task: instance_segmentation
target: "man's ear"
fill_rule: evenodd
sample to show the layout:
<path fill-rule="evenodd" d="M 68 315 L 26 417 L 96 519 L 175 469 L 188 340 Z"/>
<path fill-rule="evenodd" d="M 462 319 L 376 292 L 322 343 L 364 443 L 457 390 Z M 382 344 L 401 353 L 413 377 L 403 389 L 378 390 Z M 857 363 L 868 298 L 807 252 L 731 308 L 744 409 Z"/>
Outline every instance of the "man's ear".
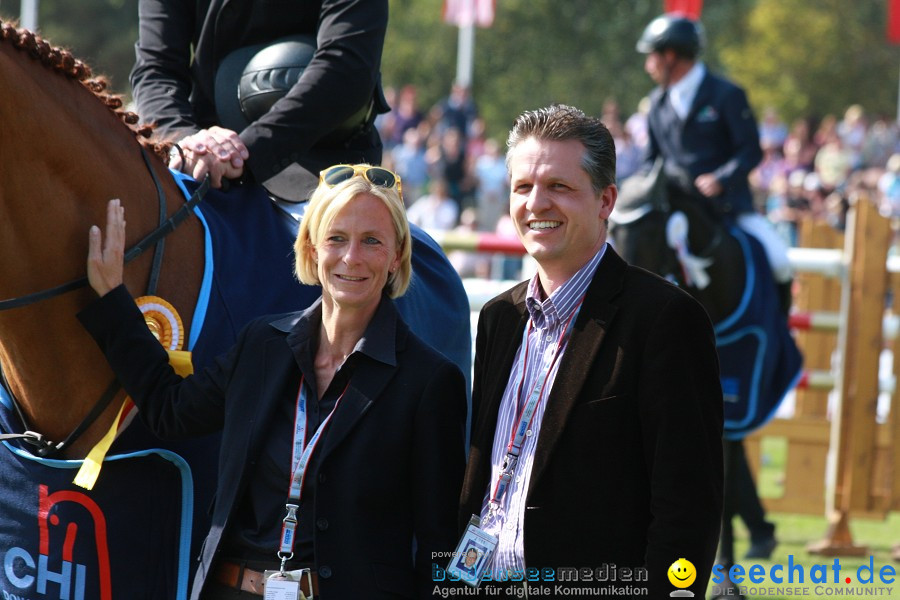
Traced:
<path fill-rule="evenodd" d="M 599 216 L 604 220 L 608 219 L 615 206 L 618 194 L 618 187 L 614 184 L 609 184 L 600 195 L 600 211 Z"/>

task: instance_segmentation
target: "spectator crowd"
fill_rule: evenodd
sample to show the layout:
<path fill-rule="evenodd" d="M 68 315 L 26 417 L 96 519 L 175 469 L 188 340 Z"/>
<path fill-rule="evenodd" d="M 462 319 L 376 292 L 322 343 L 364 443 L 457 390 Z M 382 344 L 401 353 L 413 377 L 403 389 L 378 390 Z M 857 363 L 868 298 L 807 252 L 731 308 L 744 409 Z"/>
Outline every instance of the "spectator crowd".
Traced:
<path fill-rule="evenodd" d="M 842 230 L 850 197 L 861 191 L 888 217 L 900 217 L 900 129 L 895 118 L 867 114 L 859 104 L 848 107 L 843 114 L 801 118 L 787 124 L 772 107 L 765 109 L 759 120 L 760 143 L 765 156 L 750 177 L 756 209 L 769 218 L 789 245 L 798 246 L 798 225 L 805 220 L 823 221 Z M 401 175 L 410 222 L 434 231 L 474 231 L 513 235 L 507 211 L 509 193 L 504 141 L 486 137 L 486 127 L 467 88 L 455 84 L 447 96 L 428 109 L 422 109 L 415 85 L 385 89 L 392 110 L 376 121 L 385 146 L 383 164 Z M 647 117 L 649 102 L 645 97 L 631 114 L 623 115 L 617 102 L 609 98 L 603 105 L 602 119 L 615 138 L 617 157 L 617 178 L 619 182 L 637 171 L 648 140 Z M 488 256 L 457 253 L 450 258 L 463 277 L 519 278 L 518 261 L 506 259 L 494 264 Z"/>

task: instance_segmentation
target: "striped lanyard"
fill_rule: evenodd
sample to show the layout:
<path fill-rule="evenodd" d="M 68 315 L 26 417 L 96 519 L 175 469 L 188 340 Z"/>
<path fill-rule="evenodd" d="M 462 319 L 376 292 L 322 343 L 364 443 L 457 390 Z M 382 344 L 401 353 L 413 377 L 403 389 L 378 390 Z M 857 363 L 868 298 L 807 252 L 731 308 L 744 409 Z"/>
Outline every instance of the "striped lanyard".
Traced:
<path fill-rule="evenodd" d="M 491 498 L 488 515 L 485 516 L 484 525 L 490 515 L 497 513 L 510 486 L 525 439 L 533 434 L 531 426 L 539 403 L 554 366 L 559 358 L 564 341 L 571 328 L 584 300 L 583 295 L 569 317 L 557 342 L 553 357 L 535 377 L 535 384 L 527 400 L 521 408 L 515 421 L 507 447 L 505 459 Z M 515 397 L 517 401 L 521 398 L 528 365 L 530 332 L 533 328 L 533 319 L 530 319 L 524 335 L 524 351 L 520 365 L 521 377 L 517 386 Z"/>
<path fill-rule="evenodd" d="M 308 393 L 308 386 L 304 385 L 306 379 L 302 375 L 298 394 L 293 437 L 292 470 L 288 499 L 286 505 L 286 515 L 283 520 L 280 545 L 277 555 L 281 560 L 281 570 L 284 571 L 285 563 L 293 557 L 293 553 L 298 517 L 297 512 L 299 508 L 307 466 L 321 436 L 337 409 L 340 402 L 349 386 L 349 381 L 336 401 L 332 410 L 319 426 L 307 444 L 305 440 L 308 422 L 306 405 Z"/>

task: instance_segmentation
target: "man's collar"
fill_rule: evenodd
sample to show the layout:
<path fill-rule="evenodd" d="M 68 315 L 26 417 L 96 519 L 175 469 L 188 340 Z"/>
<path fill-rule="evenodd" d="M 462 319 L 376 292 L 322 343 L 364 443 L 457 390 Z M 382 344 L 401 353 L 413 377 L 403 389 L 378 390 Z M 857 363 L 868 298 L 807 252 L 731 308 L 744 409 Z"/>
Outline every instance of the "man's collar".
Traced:
<path fill-rule="evenodd" d="M 689 111 L 698 90 L 706 73 L 706 69 L 703 62 L 697 61 L 689 71 L 679 80 L 668 88 L 669 99 L 681 118 L 685 118 Z"/>
<path fill-rule="evenodd" d="M 526 308 L 534 318 L 534 312 L 538 307 L 547 308 L 552 306 L 560 318 L 565 319 L 578 303 L 580 299 L 584 294 L 597 268 L 605 253 L 608 243 L 605 242 L 597 252 L 571 277 L 554 291 L 546 300 L 542 300 L 542 291 L 538 273 L 528 282 L 526 297 Z"/>

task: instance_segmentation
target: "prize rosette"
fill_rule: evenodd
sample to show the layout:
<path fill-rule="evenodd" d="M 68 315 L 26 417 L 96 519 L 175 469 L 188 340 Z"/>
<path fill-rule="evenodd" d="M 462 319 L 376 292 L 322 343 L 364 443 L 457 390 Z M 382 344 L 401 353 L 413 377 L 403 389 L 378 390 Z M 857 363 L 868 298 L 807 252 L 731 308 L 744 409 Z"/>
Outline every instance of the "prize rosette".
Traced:
<path fill-rule="evenodd" d="M 156 296 L 142 296 L 135 301 L 142 313 L 149 329 L 165 349 L 171 351 L 180 350 L 183 345 L 184 337 L 184 327 L 181 319 L 176 309 L 168 301 Z"/>

